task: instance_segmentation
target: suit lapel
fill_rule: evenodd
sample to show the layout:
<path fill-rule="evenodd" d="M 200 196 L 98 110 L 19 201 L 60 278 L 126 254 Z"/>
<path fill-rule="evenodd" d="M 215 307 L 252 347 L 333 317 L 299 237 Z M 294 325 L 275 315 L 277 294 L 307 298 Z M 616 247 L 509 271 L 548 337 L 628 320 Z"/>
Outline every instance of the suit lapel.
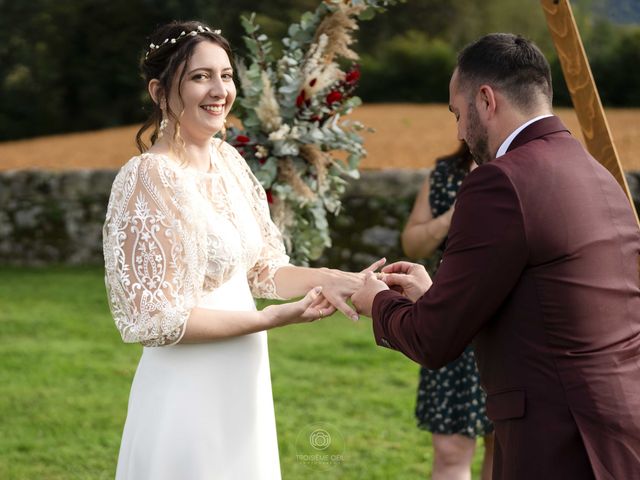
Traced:
<path fill-rule="evenodd" d="M 564 131 L 570 133 L 568 129 L 567 129 L 557 116 L 551 116 L 539 120 L 528 126 L 519 133 L 514 139 L 507 150 L 508 152 L 533 140 L 549 134 Z"/>

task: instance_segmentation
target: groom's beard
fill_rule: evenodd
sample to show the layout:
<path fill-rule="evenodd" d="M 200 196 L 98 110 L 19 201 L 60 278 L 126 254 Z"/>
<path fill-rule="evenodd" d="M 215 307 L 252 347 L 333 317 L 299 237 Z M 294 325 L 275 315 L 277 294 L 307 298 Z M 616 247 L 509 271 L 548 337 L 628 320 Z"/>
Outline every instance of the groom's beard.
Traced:
<path fill-rule="evenodd" d="M 488 144 L 488 135 L 486 127 L 481 124 L 478 111 L 473 103 L 470 103 L 467 116 L 467 135 L 466 142 L 473 157 L 475 162 L 479 165 L 489 162 L 492 158 Z"/>

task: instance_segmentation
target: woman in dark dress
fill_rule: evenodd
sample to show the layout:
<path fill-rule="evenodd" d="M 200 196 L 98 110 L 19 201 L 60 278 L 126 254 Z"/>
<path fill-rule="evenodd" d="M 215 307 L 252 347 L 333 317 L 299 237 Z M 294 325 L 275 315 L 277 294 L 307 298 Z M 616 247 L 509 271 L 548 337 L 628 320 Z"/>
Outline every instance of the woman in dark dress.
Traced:
<path fill-rule="evenodd" d="M 483 436 L 485 441 L 485 453 L 482 474 L 483 479 L 491 479 L 493 444 L 493 426 L 485 413 L 485 395 L 479 384 L 479 378 L 472 347 L 468 347 L 458 359 L 438 370 L 421 369 L 416 408 L 418 427 L 431 432 L 434 452 L 432 479 L 470 479 L 470 468 L 476 444 L 476 437 Z M 454 210 L 456 194 L 465 176 L 475 165 L 466 144 L 462 142 L 459 149 L 452 155 L 438 159 L 435 166 L 418 195 L 402 235 L 403 250 L 408 257 L 416 259 L 425 259 L 430 274 L 434 276 L 443 253 L 447 235 Z"/>

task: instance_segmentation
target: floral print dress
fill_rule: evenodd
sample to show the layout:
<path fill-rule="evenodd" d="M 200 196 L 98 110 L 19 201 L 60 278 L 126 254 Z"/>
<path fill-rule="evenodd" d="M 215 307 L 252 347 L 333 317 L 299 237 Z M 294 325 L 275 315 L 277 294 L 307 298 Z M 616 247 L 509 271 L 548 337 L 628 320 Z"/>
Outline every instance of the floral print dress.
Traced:
<path fill-rule="evenodd" d="M 439 434 L 461 434 L 472 438 L 485 435 L 493 431 L 493 426 L 485 413 L 485 395 L 479 384 L 479 376 L 472 347 L 470 345 L 458 359 L 437 370 L 432 370 L 421 367 L 416 407 L 415 411 L 418 427 Z M 447 158 L 438 161 L 430 176 L 430 189 L 429 200 L 434 218 L 446 212 L 454 202 L 458 190 L 468 171 L 463 162 L 456 159 Z M 431 265 L 430 274 L 434 275 L 445 248 L 446 238 L 426 264 Z"/>

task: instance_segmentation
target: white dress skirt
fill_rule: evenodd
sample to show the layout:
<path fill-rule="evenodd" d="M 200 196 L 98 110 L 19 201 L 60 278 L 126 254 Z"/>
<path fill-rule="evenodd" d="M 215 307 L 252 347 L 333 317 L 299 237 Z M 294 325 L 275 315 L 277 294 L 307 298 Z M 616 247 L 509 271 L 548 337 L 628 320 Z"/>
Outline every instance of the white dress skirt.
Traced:
<path fill-rule="evenodd" d="M 116 480 L 272 480 L 281 478 L 271 384 L 266 331 L 202 344 L 190 344 L 144 348 L 132 385 L 116 473 Z M 245 273 L 240 269 L 231 279 L 204 297 L 198 306 L 205 308 L 225 310 L 256 310 Z"/>

